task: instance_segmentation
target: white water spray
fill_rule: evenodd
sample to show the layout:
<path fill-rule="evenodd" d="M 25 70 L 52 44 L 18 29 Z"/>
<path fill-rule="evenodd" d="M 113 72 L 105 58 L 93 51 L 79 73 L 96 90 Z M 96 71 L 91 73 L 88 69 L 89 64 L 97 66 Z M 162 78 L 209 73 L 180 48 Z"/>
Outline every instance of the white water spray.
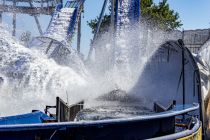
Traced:
<path fill-rule="evenodd" d="M 33 109 L 38 109 L 42 110 L 46 104 L 55 104 L 55 97 L 59 96 L 65 100 L 66 98 L 66 90 L 69 93 L 73 92 L 74 90 L 78 88 L 87 86 L 87 78 L 80 75 L 71 68 L 57 65 L 54 60 L 46 58 L 47 56 L 42 55 L 37 51 L 29 49 L 19 44 L 15 39 L 10 36 L 8 32 L 1 27 L 0 32 L 0 72 L 4 80 L 1 90 L 0 99 L 1 105 L 0 109 L 2 114 L 11 114 L 23 112 L 29 112 Z M 12 109 L 8 109 L 11 107 L 12 105 Z"/>
<path fill-rule="evenodd" d="M 5 31 L 2 26 L 0 30 L 1 37 L 0 38 L 0 57 L 1 55 L 0 64 L 0 72 L 4 80 L 1 90 L 0 98 L 1 106 L 0 105 L 1 115 L 6 115 L 29 112 L 33 109 L 43 110 L 46 105 L 55 105 L 55 100 L 56 96 L 59 96 L 66 101 L 68 100 L 70 104 L 84 99 L 86 107 L 93 107 L 102 104 L 94 101 L 95 99 L 114 90 L 119 89 L 125 91 L 128 95 L 131 88 L 132 89 L 144 68 L 146 63 L 161 43 L 162 43 L 167 39 L 165 33 L 160 31 L 145 32 L 149 30 L 142 25 L 137 25 L 130 31 L 122 31 L 125 35 L 118 39 L 116 44 L 119 51 L 119 57 L 114 57 L 115 59 L 110 59 L 112 56 L 115 49 L 109 42 L 110 40 L 110 34 L 106 33 L 98 40 L 96 48 L 97 56 L 95 61 L 87 73 L 81 75 L 81 72 L 86 71 L 85 67 L 78 66 L 76 70 L 72 65 L 64 66 L 58 65 L 55 61 L 42 53 L 41 54 L 39 49 L 29 49 L 21 45 Z M 13 110 L 9 109 L 12 104 Z M 124 49 L 128 52 L 123 53 Z M 104 104 L 110 105 L 108 102 Z M 124 69 L 124 66 L 129 69 Z M 74 57 L 70 57 L 72 60 Z"/>

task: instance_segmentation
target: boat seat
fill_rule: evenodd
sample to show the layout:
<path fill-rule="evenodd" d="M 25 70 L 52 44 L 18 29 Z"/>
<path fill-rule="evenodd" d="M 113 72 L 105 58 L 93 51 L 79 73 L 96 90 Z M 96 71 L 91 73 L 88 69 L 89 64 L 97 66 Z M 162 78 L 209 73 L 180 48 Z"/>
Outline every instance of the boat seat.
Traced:
<path fill-rule="evenodd" d="M 57 122 L 65 122 L 74 121 L 75 118 L 77 113 L 83 109 L 84 105 L 84 101 L 81 101 L 77 103 L 70 106 L 68 106 L 68 104 L 64 102 L 61 98 L 57 97 L 56 98 L 56 106 L 46 106 L 45 113 L 45 114 L 49 114 L 48 115 L 55 118 Z M 49 112 L 49 108 L 50 109 L 52 108 L 56 109 L 56 114 L 53 114 Z"/>
<path fill-rule="evenodd" d="M 157 102 L 154 103 L 154 111 L 157 113 L 163 112 L 173 109 L 173 108 L 176 104 L 176 101 L 175 100 L 171 102 L 168 106 L 164 106 L 161 104 Z"/>

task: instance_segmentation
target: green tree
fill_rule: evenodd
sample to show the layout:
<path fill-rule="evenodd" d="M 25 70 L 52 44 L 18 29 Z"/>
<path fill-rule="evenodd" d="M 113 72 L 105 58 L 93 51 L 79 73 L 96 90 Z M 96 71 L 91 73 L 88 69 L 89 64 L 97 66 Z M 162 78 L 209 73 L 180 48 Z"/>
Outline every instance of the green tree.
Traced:
<path fill-rule="evenodd" d="M 149 1 L 142 4 L 141 9 L 143 19 L 145 22 L 149 22 L 153 27 L 155 25 L 161 28 L 162 29 L 167 30 L 171 30 L 176 29 L 182 26 L 182 24 L 180 20 L 179 19 L 179 14 L 173 10 L 171 10 L 168 3 L 167 4 L 167 0 L 164 0 L 158 4 L 157 5 L 152 2 L 152 0 L 142 0 L 142 2 L 147 1 Z"/>
<path fill-rule="evenodd" d="M 104 15 L 103 22 L 102 20 L 100 31 L 98 32 L 103 32 L 107 31 L 108 27 L 110 26 L 111 20 L 111 16 L 109 15 Z M 95 33 L 96 27 L 97 29 L 97 25 L 99 18 L 98 16 L 97 18 L 92 20 L 89 22 L 87 22 L 89 27 L 92 29 L 92 33 Z"/>
<path fill-rule="evenodd" d="M 167 4 L 167 0 L 163 0 L 157 4 L 154 3 L 153 0 L 141 0 L 141 5 L 140 3 L 141 9 L 141 21 L 150 25 L 153 27 L 155 26 L 167 31 L 176 29 L 182 26 L 182 24 L 180 20 L 179 19 L 179 14 L 173 10 L 171 10 L 168 3 Z M 110 24 L 111 17 L 109 13 L 108 15 L 105 15 L 101 25 L 100 32 L 103 32 L 107 30 Z M 94 19 L 87 23 L 91 28 L 93 33 L 94 33 L 97 26 L 98 18 Z"/>

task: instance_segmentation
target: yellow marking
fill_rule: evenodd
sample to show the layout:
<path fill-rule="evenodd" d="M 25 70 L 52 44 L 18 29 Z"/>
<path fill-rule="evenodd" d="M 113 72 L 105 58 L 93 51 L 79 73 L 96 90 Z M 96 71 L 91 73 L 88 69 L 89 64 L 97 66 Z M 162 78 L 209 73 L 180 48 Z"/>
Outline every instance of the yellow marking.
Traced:
<path fill-rule="evenodd" d="M 180 140 L 202 140 L 202 128 L 201 127 L 197 130 L 198 131 L 188 136 L 181 138 L 177 139 Z"/>

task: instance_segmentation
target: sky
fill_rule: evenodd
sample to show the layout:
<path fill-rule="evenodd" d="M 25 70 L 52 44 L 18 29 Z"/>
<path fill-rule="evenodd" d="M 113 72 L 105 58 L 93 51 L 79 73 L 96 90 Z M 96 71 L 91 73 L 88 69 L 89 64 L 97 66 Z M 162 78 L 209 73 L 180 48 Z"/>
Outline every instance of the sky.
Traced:
<path fill-rule="evenodd" d="M 170 6 L 170 8 L 179 13 L 179 15 L 183 25 L 181 28 L 184 29 L 188 30 L 193 29 L 197 29 L 210 28 L 210 0 L 168 0 L 168 2 Z M 161 1 L 162 0 L 155 0 L 153 1 L 157 3 Z"/>
<path fill-rule="evenodd" d="M 84 18 L 82 18 L 82 32 L 81 41 L 82 39 L 81 46 L 81 52 L 82 52 L 86 55 L 87 55 L 89 51 L 90 41 L 93 37 L 93 35 L 91 31 L 91 28 L 87 25 L 87 21 L 91 21 L 89 20 L 94 19 L 98 16 L 99 16 L 103 5 L 104 0 L 89 0 L 92 2 L 88 2 L 88 0 L 87 1 L 86 3 L 85 1 L 84 10 L 84 15 L 83 13 Z"/>
<path fill-rule="evenodd" d="M 179 13 L 180 19 L 181 20 L 183 25 L 180 29 L 181 30 L 185 29 L 186 30 L 197 29 L 210 28 L 210 0 L 168 0 L 168 2 L 170 6 L 170 8 Z M 89 20 L 99 15 L 103 2 L 103 0 L 91 0 L 91 4 L 90 2 L 86 2 L 85 5 L 85 19 L 84 17 L 83 22 L 82 47 L 82 52 L 88 52 L 88 47 L 85 47 L 90 44 L 89 41 L 92 37 L 92 35 L 90 32 L 90 28 L 87 26 L 85 21 L 88 20 Z M 157 3 L 161 1 L 162 0 L 154 0 L 155 3 Z"/>
<path fill-rule="evenodd" d="M 179 29 L 181 30 L 186 29 L 184 30 L 209 28 L 210 26 L 210 0 L 168 0 L 171 9 L 172 9 L 179 13 L 183 26 Z M 92 19 L 96 18 L 100 13 L 104 0 L 86 0 L 84 8 L 84 13 L 82 16 L 82 33 L 81 52 L 86 56 L 89 50 L 90 40 L 93 36 L 91 32 L 91 30 L 87 25 L 87 21 L 89 21 Z M 26 30 L 31 31 L 38 36 L 37 27 L 33 18 L 29 16 L 21 15 L 17 15 L 18 22 L 17 23 L 17 28 L 20 30 Z M 39 16 L 40 22 L 42 26 L 43 30 L 45 30 L 49 24 L 50 18 L 49 16 Z M 10 14 L 5 14 L 4 16 L 3 14 L 3 19 L 7 24 L 11 25 L 12 21 L 12 15 Z M 153 0 L 156 4 L 162 0 Z M 73 43 L 73 47 L 76 47 L 76 43 Z"/>

